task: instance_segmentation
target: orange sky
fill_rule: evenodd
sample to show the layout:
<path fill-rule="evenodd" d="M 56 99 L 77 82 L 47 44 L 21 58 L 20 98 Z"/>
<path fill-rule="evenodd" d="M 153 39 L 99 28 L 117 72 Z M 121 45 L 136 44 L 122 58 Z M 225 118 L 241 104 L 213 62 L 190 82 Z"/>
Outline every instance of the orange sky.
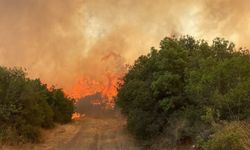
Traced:
<path fill-rule="evenodd" d="M 83 96 L 98 91 L 108 92 L 115 94 L 114 87 L 118 77 L 126 71 L 125 64 L 131 64 L 139 55 L 147 53 L 152 46 L 157 46 L 160 41 L 164 36 L 189 34 L 199 38 L 204 38 L 210 40 L 217 36 L 224 37 L 234 41 L 243 46 L 250 46 L 248 40 L 250 36 L 250 1 L 244 0 L 185 0 L 181 1 L 171 0 L 64 0 L 0 0 L 0 64 L 6 66 L 17 66 L 26 68 L 30 77 L 35 78 L 41 78 L 42 81 L 64 88 L 66 92 L 76 97 Z"/>

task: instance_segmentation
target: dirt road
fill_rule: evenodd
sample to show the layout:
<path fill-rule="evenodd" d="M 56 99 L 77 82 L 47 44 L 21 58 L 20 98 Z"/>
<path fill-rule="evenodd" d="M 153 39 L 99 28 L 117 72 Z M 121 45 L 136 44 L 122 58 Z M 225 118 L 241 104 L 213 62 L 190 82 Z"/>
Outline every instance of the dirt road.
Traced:
<path fill-rule="evenodd" d="M 20 145 L 16 147 L 12 147 L 8 146 L 3 147 L 3 150 L 137 150 L 139 149 L 135 144 L 132 137 L 129 135 L 125 129 L 125 120 L 119 114 L 111 117 L 82 117 L 80 120 L 67 125 L 59 126 L 55 129 L 45 131 L 44 136 L 44 141 L 39 144 L 30 144 Z"/>
<path fill-rule="evenodd" d="M 58 148 L 60 149 L 65 150 L 136 150 L 140 148 L 136 147 L 132 139 L 128 134 L 124 128 L 125 123 L 124 120 L 117 116 L 118 117 L 108 118 L 102 118 L 86 117 L 85 119 L 81 120 L 81 128 L 77 134 L 67 143 Z"/>

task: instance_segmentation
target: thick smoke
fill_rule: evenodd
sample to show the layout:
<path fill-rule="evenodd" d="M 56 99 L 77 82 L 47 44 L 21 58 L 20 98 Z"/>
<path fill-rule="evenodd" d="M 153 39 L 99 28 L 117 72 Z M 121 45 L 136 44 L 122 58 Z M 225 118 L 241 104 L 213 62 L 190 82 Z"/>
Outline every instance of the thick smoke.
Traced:
<path fill-rule="evenodd" d="M 250 5 L 250 1 L 248 0 L 207 0 L 203 5 L 201 11 L 200 21 L 199 24 L 199 29 L 201 33 L 202 36 L 206 38 L 213 38 L 216 36 L 225 37 L 230 39 L 238 44 L 238 46 L 249 47 L 250 43 L 248 39 L 250 38 L 250 11 L 249 7 Z"/>
<path fill-rule="evenodd" d="M 131 64 L 139 55 L 147 53 L 150 47 L 157 46 L 159 42 L 164 36 L 189 34 L 199 38 L 211 39 L 217 36 L 221 36 L 227 38 L 236 42 L 243 46 L 250 46 L 247 40 L 250 36 L 250 9 L 248 9 L 250 2 L 246 0 L 197 0 L 185 0 L 181 1 L 169 0 L 73 0 L 0 0 L 0 64 L 7 66 L 19 66 L 27 68 L 28 72 L 31 77 L 39 77 L 45 82 L 51 84 L 55 84 L 69 91 L 77 85 L 82 87 L 74 91 L 92 93 L 101 90 L 108 90 L 114 84 L 112 78 L 118 78 L 126 69 L 124 64 Z"/>
<path fill-rule="evenodd" d="M 40 77 L 47 82 L 50 82 L 60 84 L 64 84 L 72 77 L 76 75 L 76 67 L 80 62 L 80 57 L 79 57 L 84 49 L 84 37 L 80 31 L 82 27 L 79 17 L 79 13 L 82 3 L 76 0 L 73 1 L 65 0 L 0 0 L 0 64 L 10 66 L 20 66 L 26 68 L 31 76 L 36 77 Z"/>

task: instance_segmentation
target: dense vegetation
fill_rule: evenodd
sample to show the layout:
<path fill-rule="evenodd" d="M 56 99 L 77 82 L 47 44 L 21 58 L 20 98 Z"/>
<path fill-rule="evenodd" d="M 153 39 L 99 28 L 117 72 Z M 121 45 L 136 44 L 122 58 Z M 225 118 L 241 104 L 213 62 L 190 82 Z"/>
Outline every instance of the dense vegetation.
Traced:
<path fill-rule="evenodd" d="M 38 141 L 40 136 L 40 128 L 52 128 L 55 122 L 60 123 L 66 123 L 71 121 L 71 116 L 74 110 L 73 99 L 66 97 L 61 89 L 58 89 L 54 87 L 48 89 L 46 85 L 41 83 L 42 82 L 38 79 L 33 80 L 26 77 L 26 73 L 21 69 L 0 67 L 0 144 L 4 142 L 26 142 L 24 141 L 34 142 Z"/>
<path fill-rule="evenodd" d="M 152 48 L 149 54 L 138 58 L 123 79 L 118 89 L 118 94 L 116 100 L 118 105 L 127 117 L 127 125 L 129 130 L 139 139 L 145 141 L 151 141 L 161 135 L 167 138 L 169 143 L 180 143 L 189 141 L 197 143 L 205 149 L 226 149 L 229 147 L 237 147 L 237 149 L 242 149 L 238 140 L 241 135 L 227 130 L 225 132 L 228 136 L 221 136 L 220 132 L 224 131 L 225 125 L 233 121 L 242 121 L 250 118 L 250 52 L 242 48 L 236 49 L 234 44 L 224 39 L 217 38 L 210 44 L 203 40 L 197 40 L 188 36 L 178 38 L 166 38 L 161 41 L 159 50 Z M 226 143 L 226 147 L 220 147 L 222 142 Z"/>

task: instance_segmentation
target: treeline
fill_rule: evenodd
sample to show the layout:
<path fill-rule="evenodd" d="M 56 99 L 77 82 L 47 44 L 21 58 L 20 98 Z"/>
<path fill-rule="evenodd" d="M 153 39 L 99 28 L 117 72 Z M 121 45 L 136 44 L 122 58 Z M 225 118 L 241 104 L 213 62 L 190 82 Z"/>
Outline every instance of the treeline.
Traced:
<path fill-rule="evenodd" d="M 250 55 L 249 51 L 241 48 L 236 49 L 234 44 L 221 38 L 217 38 L 210 44 L 203 40 L 196 40 L 188 35 L 180 38 L 166 38 L 161 41 L 159 50 L 152 48 L 149 54 L 138 58 L 123 79 L 118 89 L 118 94 L 116 99 L 116 103 L 127 117 L 127 126 L 130 132 L 134 134 L 139 140 L 150 143 L 159 136 L 163 136 L 169 144 L 184 143 L 188 142 L 197 144 L 197 147 L 203 149 L 216 150 L 244 149 L 244 145 L 241 140 L 242 133 L 238 126 L 233 125 L 235 121 L 239 122 L 244 121 L 250 118 Z"/>
<path fill-rule="evenodd" d="M 10 68 L 0 67 L 0 144 L 6 143 L 21 142 L 35 142 L 39 141 L 41 128 L 53 128 L 55 123 L 66 123 L 71 121 L 71 116 L 74 110 L 74 100 L 66 96 L 62 90 L 52 87 L 48 89 L 46 84 L 44 84 L 38 79 L 33 80 L 26 77 L 26 73 L 21 69 L 15 68 Z"/>

